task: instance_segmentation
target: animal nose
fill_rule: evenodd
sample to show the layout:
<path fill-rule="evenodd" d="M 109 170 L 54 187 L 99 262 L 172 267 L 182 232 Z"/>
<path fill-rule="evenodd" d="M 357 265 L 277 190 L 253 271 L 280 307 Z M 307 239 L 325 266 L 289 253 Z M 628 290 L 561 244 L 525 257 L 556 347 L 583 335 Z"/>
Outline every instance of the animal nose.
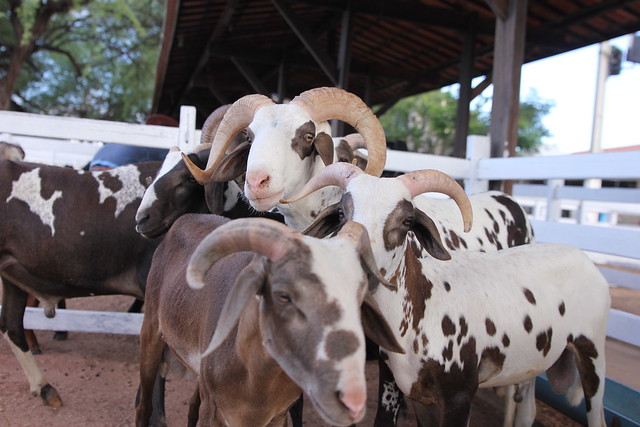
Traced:
<path fill-rule="evenodd" d="M 269 174 L 265 172 L 257 172 L 253 173 L 246 173 L 246 181 L 249 187 L 253 190 L 262 190 L 268 187 L 271 179 Z"/>
<path fill-rule="evenodd" d="M 141 216 L 136 218 L 136 225 L 138 226 L 142 225 L 148 221 L 150 217 L 149 213 Z"/>
<path fill-rule="evenodd" d="M 360 390 L 359 388 L 353 387 L 349 387 L 344 390 L 337 393 L 339 399 L 342 403 L 349 411 L 350 416 L 355 420 L 360 416 L 366 404 L 366 392 L 364 389 Z"/>

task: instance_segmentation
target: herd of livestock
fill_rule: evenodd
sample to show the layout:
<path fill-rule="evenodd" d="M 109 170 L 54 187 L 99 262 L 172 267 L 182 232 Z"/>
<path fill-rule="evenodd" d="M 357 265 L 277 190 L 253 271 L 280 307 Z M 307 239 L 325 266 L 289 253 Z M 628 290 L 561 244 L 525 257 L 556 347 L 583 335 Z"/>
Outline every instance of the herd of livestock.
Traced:
<path fill-rule="evenodd" d="M 187 425 L 255 426 L 301 424 L 302 395 L 329 425 L 349 426 L 363 420 L 366 403 L 365 359 L 373 352 L 380 366 L 377 426 L 395 425 L 403 396 L 425 406 L 430 416 L 420 424 L 466 427 L 477 388 L 504 387 L 511 398 L 505 408 L 505 425 L 531 426 L 536 416 L 534 378 L 545 372 L 553 389 L 575 404 L 585 401 L 589 426 L 605 426 L 603 407 L 606 327 L 610 304 L 608 284 L 590 260 L 578 248 L 537 243 L 524 210 L 508 195 L 494 191 L 468 196 L 455 180 L 437 170 L 420 170 L 393 177 L 383 177 L 387 146 L 382 125 L 360 97 L 336 88 L 318 88 L 304 92 L 285 105 L 261 95 L 248 95 L 214 112 L 203 127 L 201 144 L 188 154 L 172 148 L 163 162 L 145 162 L 94 172 L 23 162 L 6 155 L 0 166 L 2 225 L 0 232 L 0 272 L 4 288 L 0 328 L 27 377 L 31 392 L 50 406 L 62 406 L 62 398 L 38 366 L 25 337 L 23 318 L 28 295 L 36 297 L 50 318 L 62 299 L 93 295 L 124 294 L 144 300 L 144 318 L 140 338 L 140 386 L 135 401 L 136 425 L 164 425 L 164 384 L 167 364 L 179 362 L 199 377 L 189 405 Z M 347 122 L 358 133 L 339 138 L 331 136 L 329 119 Z"/>

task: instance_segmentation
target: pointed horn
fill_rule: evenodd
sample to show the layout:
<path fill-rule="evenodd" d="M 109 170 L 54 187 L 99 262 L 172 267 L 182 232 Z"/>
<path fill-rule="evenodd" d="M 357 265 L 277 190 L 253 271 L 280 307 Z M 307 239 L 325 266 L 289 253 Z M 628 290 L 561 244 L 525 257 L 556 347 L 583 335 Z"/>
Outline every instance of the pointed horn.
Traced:
<path fill-rule="evenodd" d="M 374 257 L 368 233 L 366 229 L 362 224 L 352 221 L 347 221 L 338 234 L 338 237 L 347 238 L 354 242 L 357 246 L 361 261 L 369 272 L 374 276 L 379 283 L 381 283 L 390 290 L 396 291 L 397 287 L 386 280 L 382 274 L 381 274 Z M 376 287 L 369 290 L 375 292 Z"/>
<path fill-rule="evenodd" d="M 213 173 L 225 154 L 226 149 L 238 132 L 247 127 L 252 121 L 256 111 L 262 107 L 274 104 L 273 100 L 263 95 L 257 94 L 245 96 L 234 102 L 224 115 L 213 140 L 209 158 L 205 171 L 201 170 L 188 159 L 183 158 L 194 177 L 200 184 L 205 185 L 210 182 Z"/>
<path fill-rule="evenodd" d="M 312 177 L 296 194 L 287 200 L 278 201 L 283 204 L 287 204 L 295 202 L 320 189 L 332 185 L 339 186 L 345 189 L 350 180 L 364 173 L 361 169 L 354 165 L 349 163 L 334 163 L 324 168 L 317 174 Z"/>
<path fill-rule="evenodd" d="M 202 127 L 201 136 L 200 140 L 201 144 L 210 144 L 212 141 L 216 133 L 225 113 L 228 111 L 232 104 L 226 104 L 219 107 L 212 112 L 208 117 L 204 123 Z"/>
<path fill-rule="evenodd" d="M 396 177 L 403 182 L 410 192 L 412 198 L 420 194 L 427 192 L 439 192 L 450 196 L 455 202 L 459 208 L 463 217 L 464 231 L 467 232 L 471 229 L 473 216 L 471 204 L 463 188 L 452 178 L 448 175 L 436 170 L 421 170 L 415 171 Z"/>
<path fill-rule="evenodd" d="M 351 134 L 345 135 L 345 136 L 341 138 L 344 139 L 352 150 L 355 150 L 359 148 L 366 148 L 366 143 L 364 139 L 361 134 L 357 133 L 353 133 Z"/>
<path fill-rule="evenodd" d="M 292 239 L 299 238 L 299 234 L 292 229 L 276 221 L 263 218 L 245 218 L 228 222 L 219 227 L 204 238 L 194 251 L 189 262 L 186 275 L 189 286 L 197 290 L 204 286 L 204 276 L 213 265 L 222 258 L 235 252 L 250 251 L 264 255 L 272 261 L 277 261 L 290 249 Z"/>
<path fill-rule="evenodd" d="M 367 105 L 357 95 L 337 88 L 323 87 L 306 91 L 295 97 L 291 102 L 305 108 L 316 123 L 332 119 L 337 119 L 345 122 L 354 127 L 362 136 L 366 144 L 369 160 L 365 172 L 370 175 L 381 176 L 386 160 L 386 140 L 383 128 L 375 115 Z"/>

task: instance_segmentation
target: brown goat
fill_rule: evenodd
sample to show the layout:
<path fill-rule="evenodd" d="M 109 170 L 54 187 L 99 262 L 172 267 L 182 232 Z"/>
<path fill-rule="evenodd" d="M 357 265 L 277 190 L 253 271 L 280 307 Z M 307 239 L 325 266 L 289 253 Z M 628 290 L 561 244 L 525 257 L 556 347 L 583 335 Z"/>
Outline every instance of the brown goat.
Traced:
<path fill-rule="evenodd" d="M 181 216 L 169 231 L 154 256 L 145 294 L 146 312 L 141 334 L 140 358 L 141 392 L 136 414 L 137 425 L 147 425 L 152 411 L 152 392 L 166 343 L 186 367 L 199 376 L 199 384 L 189 412 L 192 425 L 199 418 L 201 425 L 285 425 L 288 409 L 303 391 L 310 397 L 321 416 L 332 425 L 349 425 L 362 419 L 366 402 L 364 329 L 369 337 L 391 351 L 398 351 L 395 340 L 388 340 L 391 332 L 370 297 L 381 278 L 371 254 L 368 236 L 359 224 L 351 223 L 335 238 L 323 240 L 305 236 L 275 221 L 260 218 L 228 220 L 217 215 L 188 215 Z M 199 415 L 195 415 L 195 405 L 199 405 Z"/>

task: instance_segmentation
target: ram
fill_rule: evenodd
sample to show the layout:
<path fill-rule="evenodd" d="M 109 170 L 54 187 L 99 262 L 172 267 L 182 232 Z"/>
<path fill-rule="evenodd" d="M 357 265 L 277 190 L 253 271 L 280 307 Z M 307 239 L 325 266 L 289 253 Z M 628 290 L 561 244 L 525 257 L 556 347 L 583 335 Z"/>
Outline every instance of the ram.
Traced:
<path fill-rule="evenodd" d="M 492 387 L 528 383 L 545 370 L 554 390 L 568 394 L 571 403 L 576 404 L 585 396 L 589 426 L 604 426 L 603 404 L 606 327 L 610 305 L 608 284 L 590 260 L 578 249 L 561 245 L 530 244 L 493 252 L 449 251 L 442 242 L 443 234 L 418 205 L 416 196 L 425 192 L 441 192 L 451 196 L 462 212 L 464 230 L 470 229 L 473 213 L 472 204 L 457 183 L 444 174 L 431 170 L 414 172 L 395 178 L 381 179 L 365 175 L 360 169 L 345 163 L 329 167 L 307 184 L 293 200 L 326 185 L 337 185 L 346 190 L 341 202 L 324 213 L 307 231 L 320 236 L 336 232 L 347 219 L 361 223 L 369 232 L 376 261 L 386 279 L 399 288 L 396 292 L 381 288 L 374 296 L 406 354 L 389 353 L 387 362 L 401 390 L 410 397 L 423 403 L 438 405 L 441 426 L 466 426 L 472 399 L 478 387 Z M 531 425 L 535 416 L 533 387 L 523 387 L 523 405 L 519 410 L 518 425 Z M 489 230 L 481 229 L 482 238 L 476 233 L 463 239 L 494 239 Z"/>
<path fill-rule="evenodd" d="M 141 333 L 140 360 L 141 395 L 136 411 L 136 425 L 147 425 L 153 411 L 152 394 L 166 343 L 181 362 L 198 376 L 198 387 L 189 407 L 189 424 L 194 426 L 199 418 L 205 425 L 284 425 L 288 409 L 303 391 L 309 395 L 320 415 L 331 425 L 349 425 L 362 419 L 366 402 L 364 329 L 384 347 L 397 352 L 397 342 L 387 340 L 392 335 L 368 295 L 375 293 L 381 278 L 375 265 L 366 232 L 360 224 L 348 223 L 336 238 L 316 239 L 303 235 L 273 220 L 258 218 L 230 220 L 219 216 L 186 214 L 179 218 L 168 232 L 154 257 L 146 290 L 146 311 Z"/>
<path fill-rule="evenodd" d="M 0 273 L 3 283 L 3 296 L 0 328 L 27 377 L 32 394 L 41 396 L 45 404 L 58 407 L 63 403 L 56 390 L 50 385 L 27 346 L 24 336 L 23 317 L 28 292 L 38 298 L 43 306 L 47 317 L 54 317 L 56 304 L 60 299 L 94 295 L 124 294 L 143 299 L 146 279 L 153 253 L 160 241 L 146 239 L 136 232 L 134 217 L 147 182 L 156 174 L 160 162 L 148 162 L 125 166 L 102 172 L 89 172 L 60 167 L 22 162 L 2 161 L 0 167 L 0 215 L 3 219 L 0 235 Z"/>
<path fill-rule="evenodd" d="M 383 129 L 374 114 L 360 98 L 353 94 L 337 88 L 317 88 L 302 93 L 287 104 L 275 104 L 271 99 L 261 95 L 248 95 L 234 102 L 224 116 L 212 143 L 211 154 L 204 171 L 185 156 L 185 161 L 198 182 L 204 185 L 212 181 L 219 164 L 227 153 L 227 148 L 239 132 L 246 132 L 251 143 L 246 162 L 246 180 L 244 184 L 244 194 L 252 207 L 259 211 L 269 211 L 275 207 L 284 215 L 286 224 L 299 231 L 313 221 L 319 210 L 340 199 L 340 191 L 330 188 L 292 205 L 285 205 L 278 203 L 280 199 L 291 196 L 314 175 L 335 160 L 335 148 L 327 120 L 338 119 L 352 125 L 365 141 L 368 155 L 367 173 L 378 176 L 383 172 L 386 156 L 386 145 Z"/>

